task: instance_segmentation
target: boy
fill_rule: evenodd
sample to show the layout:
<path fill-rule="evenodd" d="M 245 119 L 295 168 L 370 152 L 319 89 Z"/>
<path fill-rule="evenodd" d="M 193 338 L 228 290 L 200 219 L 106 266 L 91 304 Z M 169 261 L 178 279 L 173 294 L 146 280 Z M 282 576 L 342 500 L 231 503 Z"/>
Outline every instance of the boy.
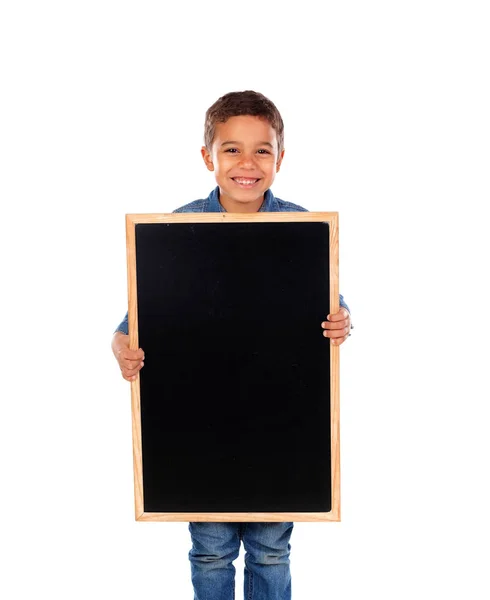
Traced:
<path fill-rule="evenodd" d="M 218 99 L 206 112 L 204 145 L 201 153 L 207 168 L 214 173 L 217 186 L 206 199 L 196 200 L 173 212 L 264 212 L 307 211 L 300 206 L 275 198 L 270 189 L 284 157 L 284 126 L 281 116 L 274 104 L 263 95 L 252 91 L 230 93 Z M 241 539 L 246 549 L 244 583 L 246 600 L 291 600 L 291 579 L 289 565 L 290 537 L 294 523 L 238 523 L 190 522 L 189 527 L 192 540 L 192 548 L 189 554 L 195 596 L 193 600 L 232 600 L 234 596 L 234 582 L 235 568 L 232 563 L 239 553 Z M 144 364 L 144 350 L 129 350 L 127 315 L 114 334 L 112 348 L 125 380 L 132 381 Z M 348 338 L 351 327 L 348 308 L 340 295 L 341 308 L 336 314 L 328 315 L 327 320 L 319 325 L 332 344 L 340 345 Z"/>

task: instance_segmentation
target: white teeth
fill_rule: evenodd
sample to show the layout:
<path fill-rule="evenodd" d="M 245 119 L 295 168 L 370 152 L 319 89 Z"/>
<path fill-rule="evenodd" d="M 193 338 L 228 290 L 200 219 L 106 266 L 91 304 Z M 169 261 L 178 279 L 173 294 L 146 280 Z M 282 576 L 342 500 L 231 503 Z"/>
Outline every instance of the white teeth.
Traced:
<path fill-rule="evenodd" d="M 235 181 L 241 184 L 245 185 L 249 185 L 254 183 L 259 180 L 257 179 L 248 179 L 234 178 Z"/>

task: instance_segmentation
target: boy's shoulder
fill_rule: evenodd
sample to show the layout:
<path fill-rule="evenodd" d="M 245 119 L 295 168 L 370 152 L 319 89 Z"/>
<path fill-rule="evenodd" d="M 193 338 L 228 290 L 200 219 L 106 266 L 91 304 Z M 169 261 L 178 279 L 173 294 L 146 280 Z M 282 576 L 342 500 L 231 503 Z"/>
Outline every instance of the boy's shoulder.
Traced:
<path fill-rule="evenodd" d="M 205 212 L 205 210 L 208 199 L 201 199 L 193 201 L 183 206 L 178 208 L 173 211 L 174 213 L 191 212 L 189 213 L 196 212 Z"/>
<path fill-rule="evenodd" d="M 277 204 L 278 212 L 308 212 L 308 209 L 294 203 L 282 200 L 282 199 L 275 197 L 274 199 Z"/>

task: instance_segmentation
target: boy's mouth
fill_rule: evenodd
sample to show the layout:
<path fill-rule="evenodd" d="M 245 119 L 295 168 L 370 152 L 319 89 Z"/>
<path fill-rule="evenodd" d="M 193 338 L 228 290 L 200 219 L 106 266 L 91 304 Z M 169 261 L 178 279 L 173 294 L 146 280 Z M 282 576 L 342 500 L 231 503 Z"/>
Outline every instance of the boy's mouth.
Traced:
<path fill-rule="evenodd" d="M 259 179 L 255 178 L 236 177 L 231 179 L 240 187 L 244 189 L 249 189 L 253 187 L 254 185 L 260 181 L 260 177 Z"/>

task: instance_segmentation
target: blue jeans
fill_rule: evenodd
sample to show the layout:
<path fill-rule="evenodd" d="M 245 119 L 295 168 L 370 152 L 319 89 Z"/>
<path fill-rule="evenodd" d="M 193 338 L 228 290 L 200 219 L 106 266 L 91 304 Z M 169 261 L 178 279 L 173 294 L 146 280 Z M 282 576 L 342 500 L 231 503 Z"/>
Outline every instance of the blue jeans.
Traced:
<path fill-rule="evenodd" d="M 194 592 L 194 600 L 235 600 L 235 568 L 232 563 L 239 555 L 240 543 L 242 539 L 245 549 L 244 600 L 291 600 L 291 578 L 289 566 L 290 545 L 289 541 L 294 523 L 287 522 L 259 523 L 261 522 L 238 523 L 190 522 L 189 527 L 193 545 L 189 554 Z"/>

